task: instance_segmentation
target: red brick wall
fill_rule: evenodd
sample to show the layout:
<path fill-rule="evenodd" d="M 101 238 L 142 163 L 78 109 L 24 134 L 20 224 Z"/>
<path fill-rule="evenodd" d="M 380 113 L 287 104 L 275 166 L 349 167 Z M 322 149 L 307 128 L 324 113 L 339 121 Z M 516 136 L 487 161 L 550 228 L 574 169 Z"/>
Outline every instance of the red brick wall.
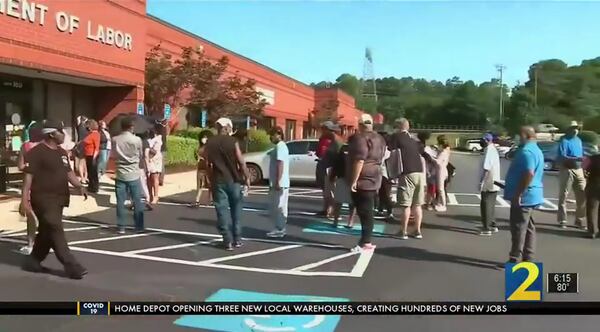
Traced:
<path fill-rule="evenodd" d="M 41 19 L 41 10 L 36 9 L 34 22 L 10 16 L 5 9 L 5 13 L 0 13 L 0 62 L 39 69 L 133 85 L 141 84 L 144 80 L 144 64 L 146 27 L 145 22 L 146 0 L 106 0 L 84 1 L 36 0 L 32 2 L 49 7 L 45 13 L 44 26 L 40 25 Z M 94 34 L 98 24 L 132 34 L 132 50 L 130 51 L 103 44 L 87 39 L 88 31 L 89 20 Z M 56 14 L 62 12 L 79 17 L 79 28 L 69 31 L 62 32 L 57 29 Z M 18 11 L 20 15 L 24 0 L 20 0 Z"/>
<path fill-rule="evenodd" d="M 302 132 L 302 122 L 307 120 L 309 112 L 314 109 L 314 90 L 310 87 L 256 63 L 217 46 L 199 37 L 188 34 L 153 17 L 147 17 L 147 50 L 160 43 L 162 49 L 176 56 L 180 54 L 182 47 L 197 46 L 203 48 L 209 58 L 216 59 L 227 55 L 230 61 L 228 70 L 230 75 L 236 73 L 242 77 L 255 79 L 258 87 L 270 90 L 275 92 L 274 105 L 267 105 L 264 115 L 276 118 L 276 124 L 285 128 L 285 119 L 296 120 L 296 138 L 301 138 Z"/>

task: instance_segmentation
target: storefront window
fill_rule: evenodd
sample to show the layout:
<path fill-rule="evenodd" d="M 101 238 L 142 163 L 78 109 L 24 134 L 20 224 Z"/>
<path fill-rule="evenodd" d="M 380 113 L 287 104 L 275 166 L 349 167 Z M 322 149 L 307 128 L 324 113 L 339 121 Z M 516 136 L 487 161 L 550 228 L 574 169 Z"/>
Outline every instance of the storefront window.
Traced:
<path fill-rule="evenodd" d="M 296 121 L 294 120 L 286 120 L 286 139 L 288 140 L 292 140 L 296 138 Z"/>

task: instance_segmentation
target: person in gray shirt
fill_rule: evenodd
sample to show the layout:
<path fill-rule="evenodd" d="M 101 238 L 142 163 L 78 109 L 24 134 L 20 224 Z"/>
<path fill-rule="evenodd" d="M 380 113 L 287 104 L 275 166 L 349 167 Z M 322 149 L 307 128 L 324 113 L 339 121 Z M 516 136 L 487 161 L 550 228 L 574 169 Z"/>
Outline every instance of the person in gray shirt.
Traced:
<path fill-rule="evenodd" d="M 115 188 L 117 204 L 117 222 L 119 234 L 125 234 L 125 219 L 127 212 L 125 205 L 125 201 L 130 193 L 134 209 L 133 217 L 136 232 L 143 232 L 144 228 L 144 207 L 142 202 L 143 190 L 142 184 L 140 178 L 140 161 L 143 160 L 143 153 L 142 140 L 133 133 L 133 120 L 130 116 L 121 120 L 122 133 L 112 139 L 112 158 L 114 159 L 116 168 Z"/>

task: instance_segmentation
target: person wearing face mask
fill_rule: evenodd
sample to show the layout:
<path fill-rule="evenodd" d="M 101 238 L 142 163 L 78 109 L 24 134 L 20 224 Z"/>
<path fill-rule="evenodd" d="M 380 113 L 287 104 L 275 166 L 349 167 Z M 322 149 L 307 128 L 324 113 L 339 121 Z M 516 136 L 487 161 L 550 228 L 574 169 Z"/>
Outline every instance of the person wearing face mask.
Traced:
<path fill-rule="evenodd" d="M 211 194 L 209 189 L 210 185 L 207 175 L 207 163 L 204 157 L 205 146 L 208 140 L 212 135 L 211 131 L 206 130 L 200 133 L 199 138 L 199 145 L 197 153 L 198 158 L 197 165 L 197 192 L 195 198 L 195 202 L 189 205 L 193 208 L 197 208 L 202 205 L 201 202 L 202 194 L 206 188 L 208 191 L 208 201 L 212 200 Z"/>
<path fill-rule="evenodd" d="M 25 155 L 24 166 L 25 177 L 23 184 L 23 192 L 30 195 L 23 195 L 21 203 L 27 215 L 35 215 L 40 223 L 31 254 L 26 259 L 22 267 L 23 270 L 36 273 L 44 273 L 50 271 L 41 265 L 52 248 L 56 257 L 63 265 L 67 276 L 73 279 L 82 279 L 87 272 L 86 268 L 81 265 L 71 252 L 66 239 L 62 221 L 64 208 L 70 205 L 70 194 L 69 183 L 80 191 L 85 200 L 87 197 L 86 189 L 80 182 L 71 168 L 67 154 L 60 146 L 64 141 L 64 123 L 55 121 L 45 121 L 42 130 L 42 141 L 34 147 Z"/>

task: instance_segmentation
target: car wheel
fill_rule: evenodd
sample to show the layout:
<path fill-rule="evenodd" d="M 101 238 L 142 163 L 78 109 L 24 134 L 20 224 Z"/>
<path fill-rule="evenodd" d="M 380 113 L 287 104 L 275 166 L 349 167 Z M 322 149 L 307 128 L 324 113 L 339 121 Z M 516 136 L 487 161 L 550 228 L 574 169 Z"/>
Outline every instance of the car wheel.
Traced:
<path fill-rule="evenodd" d="M 247 164 L 248 172 L 250 176 L 250 180 L 251 184 L 257 184 L 261 182 L 262 180 L 262 173 L 260 169 L 257 165 L 253 164 Z"/>
<path fill-rule="evenodd" d="M 544 169 L 545 171 L 549 171 L 553 169 L 553 163 L 550 161 L 545 161 L 544 164 Z"/>
<path fill-rule="evenodd" d="M 473 152 L 478 152 L 478 148 L 474 147 L 470 150 Z"/>

